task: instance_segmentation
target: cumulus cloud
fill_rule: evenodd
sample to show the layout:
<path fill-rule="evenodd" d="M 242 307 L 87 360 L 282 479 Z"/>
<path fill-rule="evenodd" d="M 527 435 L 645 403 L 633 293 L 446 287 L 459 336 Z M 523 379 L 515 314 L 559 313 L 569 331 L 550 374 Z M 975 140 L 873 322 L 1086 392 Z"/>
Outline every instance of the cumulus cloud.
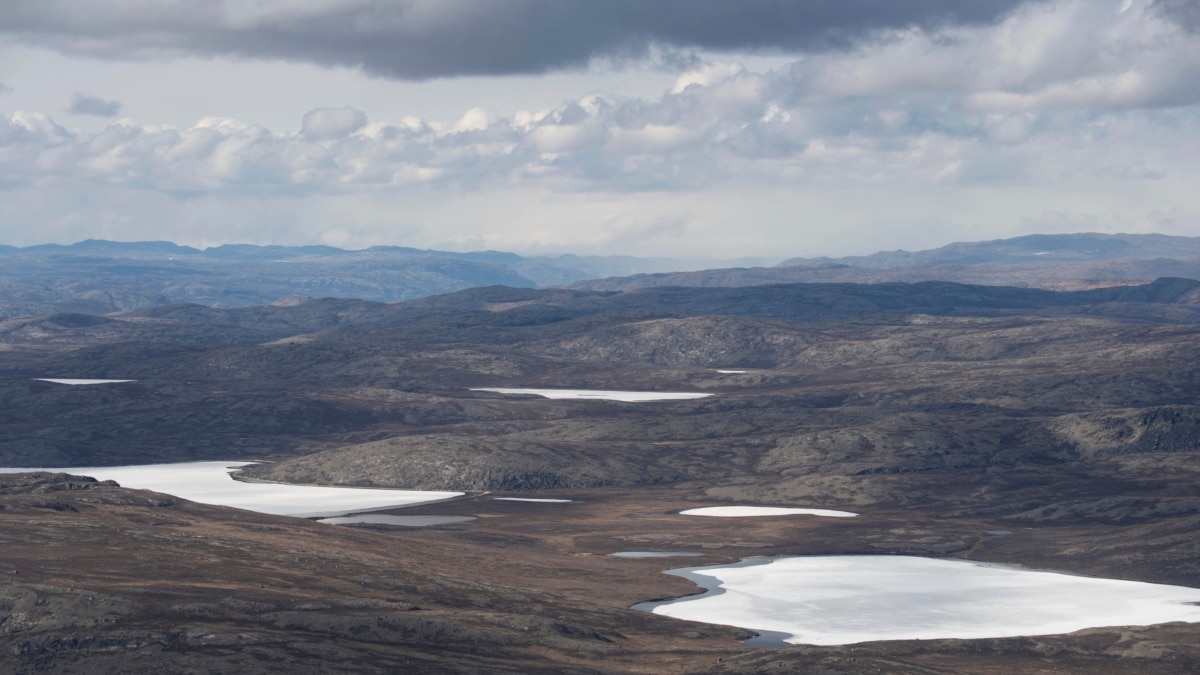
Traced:
<path fill-rule="evenodd" d="M 364 127 L 367 122 L 367 114 L 352 108 L 347 107 L 335 109 L 318 109 L 310 111 L 304 115 L 301 127 L 301 133 L 308 138 L 316 140 L 327 140 L 343 138 Z"/>
<path fill-rule="evenodd" d="M 68 114 L 85 115 L 110 118 L 118 116 L 123 106 L 119 101 L 109 100 L 98 97 L 79 93 L 75 93 L 72 97 L 71 103 L 67 110 Z"/>
<path fill-rule="evenodd" d="M 727 180 L 758 180 L 764 183 L 862 181 L 960 185 L 1054 181 L 1068 175 L 1130 179 L 1163 178 L 1197 141 L 1197 128 L 1184 110 L 1132 114 L 1126 110 L 1054 105 L 1032 109 L 979 105 L 973 88 L 919 95 L 830 96 L 835 89 L 815 89 L 821 76 L 797 78 L 794 69 L 760 74 L 732 64 L 712 64 L 680 77 L 678 84 L 654 100 L 591 94 L 546 110 L 501 117 L 474 108 L 450 120 L 414 119 L 369 121 L 366 114 L 353 108 L 317 109 L 305 114 L 298 132 L 278 131 L 230 118 L 205 118 L 187 129 L 117 123 L 99 132 L 68 130 L 46 115 L 20 113 L 0 118 L 0 178 L 6 185 L 32 185 L 49 180 L 132 186 L 175 194 L 207 192 L 301 192 L 335 194 L 355 189 L 431 185 L 473 190 L 508 185 L 538 186 L 557 191 L 653 192 L 702 190 Z M 1146 151 L 1162 151 L 1168 159 L 1147 163 Z M 1169 141 L 1161 125 L 1175 128 L 1180 136 Z"/>
<path fill-rule="evenodd" d="M 810 51 L 844 47 L 883 30 L 991 23 L 1020 4 L 1020 0 L 909 0 L 900 3 L 871 0 L 808 0 L 802 3 L 773 0 L 603 0 L 403 0 L 380 2 L 373 0 L 266 0 L 262 1 L 220 0 L 201 3 L 177 0 L 148 3 L 137 0 L 9 0 L 0 20 L 0 31 L 22 42 L 108 58 L 139 59 L 189 55 L 290 59 L 328 65 L 360 67 L 380 76 L 409 79 L 462 75 L 532 73 L 585 66 L 595 58 L 643 58 L 656 43 L 684 49 Z"/>
<path fill-rule="evenodd" d="M 1143 1 L 1098 3 L 1093 0 L 1061 0 L 1025 5 L 994 26 L 983 28 L 950 27 L 940 31 L 909 30 L 897 32 L 891 39 L 844 54 L 822 54 L 798 63 L 793 69 L 797 93 L 812 98 L 953 96 L 968 109 L 1006 111 L 1053 109 L 1167 107 L 1193 104 L 1200 101 L 1200 42 Z"/>

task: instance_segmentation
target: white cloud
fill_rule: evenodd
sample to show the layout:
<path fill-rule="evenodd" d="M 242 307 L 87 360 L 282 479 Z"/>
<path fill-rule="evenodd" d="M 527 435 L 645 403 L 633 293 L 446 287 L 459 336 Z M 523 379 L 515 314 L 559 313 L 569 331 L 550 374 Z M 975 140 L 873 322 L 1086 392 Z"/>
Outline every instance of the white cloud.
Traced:
<path fill-rule="evenodd" d="M 312 110 L 305 114 L 301 126 L 301 133 L 306 137 L 313 140 L 331 140 L 343 138 L 367 125 L 367 116 L 364 112 L 348 107 L 334 109 L 327 108 Z"/>
<path fill-rule="evenodd" d="M 707 87 L 735 76 L 745 71 L 744 67 L 739 64 L 730 62 L 731 63 L 706 64 L 699 68 L 687 71 L 679 76 L 669 92 L 673 94 L 679 94 L 684 92 L 689 86 L 696 85 Z"/>
<path fill-rule="evenodd" d="M 486 130 L 491 124 L 491 117 L 487 111 L 479 107 L 475 107 L 467 111 L 451 125 L 446 129 L 446 133 L 457 133 Z"/>
<path fill-rule="evenodd" d="M 884 41 L 865 44 L 852 53 L 828 52 L 800 61 L 793 69 L 799 95 L 812 99 L 856 97 L 904 97 L 939 95 L 961 97 L 966 107 L 981 110 L 1032 110 L 1052 108 L 1127 108 L 1190 105 L 1200 101 L 1200 41 L 1143 2 L 1132 3 L 1127 11 L 1119 12 L 1120 3 L 1091 0 L 1059 0 L 1026 4 L 995 26 L 953 27 L 933 32 L 917 29 L 898 31 Z"/>

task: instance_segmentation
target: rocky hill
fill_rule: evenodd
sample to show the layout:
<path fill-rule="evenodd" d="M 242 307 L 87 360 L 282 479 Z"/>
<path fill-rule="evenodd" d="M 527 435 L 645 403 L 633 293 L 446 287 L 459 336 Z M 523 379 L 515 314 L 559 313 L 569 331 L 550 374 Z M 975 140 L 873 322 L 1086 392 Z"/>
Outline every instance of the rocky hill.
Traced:
<path fill-rule="evenodd" d="M 624 294 L 489 287 L 395 305 L 331 300 L 241 310 L 178 306 L 106 317 L 59 315 L 0 323 L 7 364 L 0 386 L 5 422 L 0 428 L 0 457 L 6 465 L 47 466 L 276 455 L 298 457 L 255 469 L 260 475 L 290 481 L 451 489 L 525 489 L 643 484 L 737 476 L 760 480 L 759 499 L 768 499 L 778 471 L 798 462 L 816 475 L 836 467 L 846 475 L 899 473 L 1023 463 L 1057 463 L 1113 453 L 1092 448 L 1087 434 L 1065 432 L 1093 413 L 1170 409 L 1179 421 L 1170 433 L 1186 434 L 1190 391 L 1200 319 L 1200 282 L 1166 278 L 1147 285 L 1067 292 L 951 284 L 785 285 L 726 289 L 648 289 Z M 703 391 L 713 398 L 648 405 L 514 399 L 470 390 L 500 386 Z M 136 380 L 98 389 L 34 381 L 38 377 L 83 377 Z M 819 463 L 807 450 L 791 458 L 782 448 L 822 447 Z M 713 369 L 746 369 L 748 373 L 720 374 Z M 1186 438 L 1160 441 L 1182 449 Z M 925 451 L 942 447 L 935 462 Z"/>

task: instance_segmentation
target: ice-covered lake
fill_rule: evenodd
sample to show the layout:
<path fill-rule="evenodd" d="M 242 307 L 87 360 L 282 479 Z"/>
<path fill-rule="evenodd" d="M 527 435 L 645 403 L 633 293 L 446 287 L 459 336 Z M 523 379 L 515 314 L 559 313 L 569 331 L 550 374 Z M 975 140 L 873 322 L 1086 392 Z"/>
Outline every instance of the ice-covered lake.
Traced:
<path fill-rule="evenodd" d="M 377 514 L 368 513 L 359 515 L 324 518 L 318 520 L 323 523 L 339 525 L 356 524 L 381 524 L 411 527 L 421 527 L 460 523 L 472 521 L 475 517 L 467 516 L 439 515 L 420 515 L 406 516 L 387 514 Z"/>
<path fill-rule="evenodd" d="M 701 557 L 705 554 L 699 552 L 653 551 L 622 551 L 609 554 L 611 557 L 626 558 L 657 558 L 680 557 Z"/>
<path fill-rule="evenodd" d="M 667 573 L 691 579 L 708 592 L 672 601 L 640 604 L 634 608 L 691 621 L 739 626 L 764 633 L 752 643 L 766 645 L 801 644 L 836 645 L 878 640 L 960 638 L 964 639 L 1059 634 L 1100 626 L 1145 625 L 1177 621 L 1200 623 L 1200 589 L 1065 574 L 984 563 L 903 556 L 810 556 L 769 559 L 751 559 L 732 565 L 674 569 Z"/>
<path fill-rule="evenodd" d="M 33 468 L 0 468 L 3 473 L 49 471 L 91 476 L 99 480 L 114 480 L 123 487 L 153 490 L 201 503 L 233 507 L 264 513 L 305 517 L 332 516 L 429 502 L 460 496 L 462 492 L 448 492 L 328 487 L 234 481 L 230 474 L 232 470 L 254 462 L 203 461 L 195 462 L 107 467 Z"/>
<path fill-rule="evenodd" d="M 34 380 L 67 385 L 89 385 L 119 383 L 133 382 L 136 380 L 118 379 L 90 379 L 68 378 L 34 378 Z"/>
<path fill-rule="evenodd" d="M 523 502 L 532 503 L 570 503 L 574 500 L 568 499 L 546 498 L 530 498 L 508 497 L 494 497 L 491 499 L 498 501 Z"/>
<path fill-rule="evenodd" d="M 714 506 L 682 510 L 679 515 L 718 517 L 756 517 L 790 515 L 809 515 L 825 517 L 856 517 L 857 513 L 836 510 L 805 508 L 750 506 Z"/>
<path fill-rule="evenodd" d="M 707 393 L 621 391 L 596 390 L 558 389 L 517 388 L 473 388 L 472 391 L 485 391 L 504 394 L 523 394 L 536 395 L 551 399 L 567 399 L 578 400 L 583 399 L 606 400 L 628 402 L 642 402 L 697 399 L 712 396 Z"/>

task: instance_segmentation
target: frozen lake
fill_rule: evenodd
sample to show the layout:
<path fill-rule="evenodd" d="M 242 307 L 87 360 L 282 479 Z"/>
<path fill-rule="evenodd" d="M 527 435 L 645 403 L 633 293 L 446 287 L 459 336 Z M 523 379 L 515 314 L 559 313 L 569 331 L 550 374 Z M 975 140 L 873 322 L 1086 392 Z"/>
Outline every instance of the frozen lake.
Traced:
<path fill-rule="evenodd" d="M 114 379 L 87 379 L 65 378 L 34 378 L 35 380 L 53 383 L 69 385 L 88 385 L 118 383 L 133 382 L 136 380 Z"/>
<path fill-rule="evenodd" d="M 528 394 L 541 396 L 550 399 L 569 399 L 573 400 L 584 399 L 607 400 L 627 402 L 641 402 L 696 399 L 712 396 L 706 393 L 613 391 L 599 390 L 553 389 L 517 388 L 473 388 L 472 391 L 485 391 L 504 394 Z"/>
<path fill-rule="evenodd" d="M 717 506 L 682 510 L 679 515 L 718 517 L 754 517 L 792 515 L 809 515 L 827 517 L 856 517 L 857 513 L 836 510 L 803 508 L 750 506 Z"/>
<path fill-rule="evenodd" d="M 568 499 L 540 498 L 498 497 L 493 497 L 492 500 L 503 501 L 538 503 L 570 503 L 574 500 Z"/>
<path fill-rule="evenodd" d="M 318 520 L 318 522 L 337 525 L 356 524 L 382 524 L 412 527 L 420 527 L 460 523 L 475 520 L 472 516 L 432 515 L 420 515 L 406 516 L 387 514 L 369 514 L 324 518 Z"/>
<path fill-rule="evenodd" d="M 124 487 L 153 490 L 201 503 L 225 506 L 272 514 L 306 517 L 331 516 L 430 502 L 460 496 L 462 492 L 448 492 L 325 487 L 233 481 L 229 471 L 254 462 L 203 461 L 196 462 L 108 467 L 30 468 L 0 468 L 3 473 L 49 471 L 91 476 L 99 480 L 114 480 Z"/>
<path fill-rule="evenodd" d="M 878 640 L 999 637 L 1060 634 L 1093 627 L 1155 624 L 1175 621 L 1200 622 L 1200 595 L 1200 589 L 1079 576 L 983 563 L 902 556 L 810 556 L 769 559 L 750 559 L 734 565 L 675 569 L 667 572 L 692 580 L 709 591 L 705 594 L 666 602 L 644 603 L 634 608 L 681 619 L 743 627 L 765 633 L 751 644 L 782 646 L 786 644 L 836 645 Z"/>
<path fill-rule="evenodd" d="M 609 554 L 610 557 L 627 558 L 656 558 L 679 557 L 701 557 L 705 554 L 698 552 L 683 552 L 661 551 L 623 551 Z"/>

